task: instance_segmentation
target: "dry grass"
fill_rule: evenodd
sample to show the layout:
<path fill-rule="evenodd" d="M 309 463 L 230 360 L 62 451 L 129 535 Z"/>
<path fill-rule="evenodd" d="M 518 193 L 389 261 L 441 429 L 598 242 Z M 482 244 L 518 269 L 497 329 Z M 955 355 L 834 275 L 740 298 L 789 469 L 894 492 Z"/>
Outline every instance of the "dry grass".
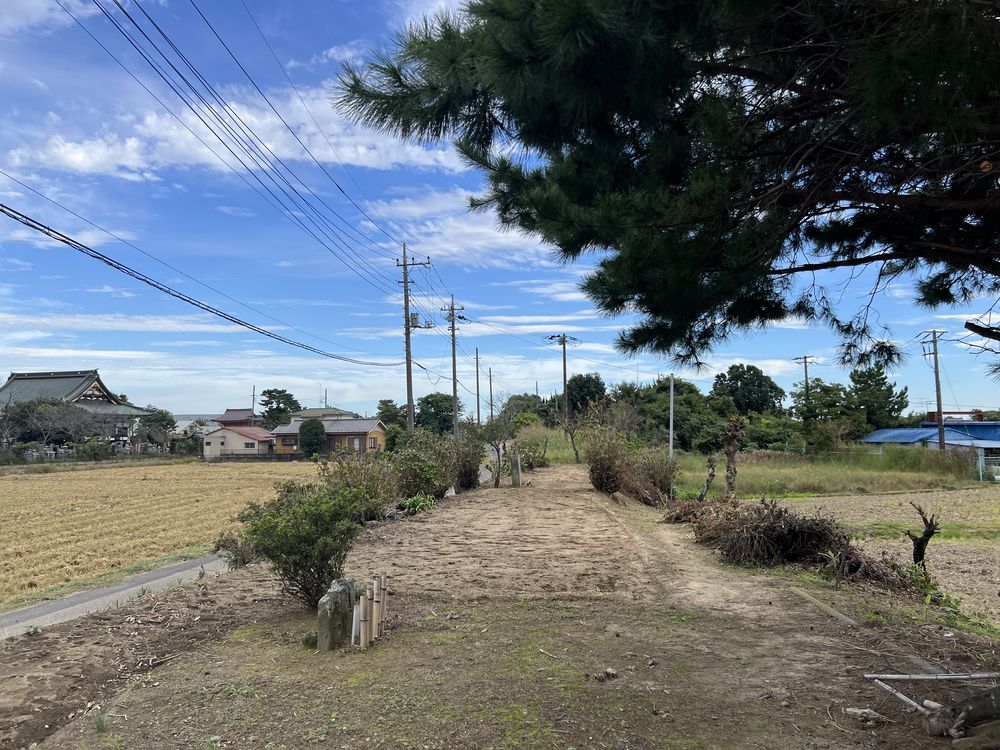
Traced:
<path fill-rule="evenodd" d="M 101 574 L 190 547 L 211 542 L 221 530 L 232 525 L 231 518 L 250 501 L 269 498 L 274 482 L 285 479 L 306 479 L 316 476 L 316 468 L 311 463 L 283 463 L 217 464 L 191 463 L 120 467 L 41 474 L 13 474 L 0 477 L 0 583 L 0 603 Z"/>

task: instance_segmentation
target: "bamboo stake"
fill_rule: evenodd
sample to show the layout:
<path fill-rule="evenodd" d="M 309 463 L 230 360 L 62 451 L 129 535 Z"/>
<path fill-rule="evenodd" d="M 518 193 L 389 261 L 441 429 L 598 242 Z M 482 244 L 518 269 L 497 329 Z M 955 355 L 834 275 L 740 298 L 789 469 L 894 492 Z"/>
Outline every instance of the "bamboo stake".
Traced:
<path fill-rule="evenodd" d="M 979 673 L 947 673 L 925 674 L 868 674 L 864 675 L 865 679 L 876 680 L 931 680 L 935 681 L 952 680 L 977 680 L 1000 679 L 1000 672 L 981 672 Z"/>
<path fill-rule="evenodd" d="M 368 587 L 361 601 L 361 648 L 365 649 L 369 648 L 371 641 L 371 624 L 370 620 L 372 592 L 371 587 Z"/>
<path fill-rule="evenodd" d="M 383 572 L 380 576 L 380 580 L 382 596 L 381 599 L 383 632 L 384 632 L 387 621 L 387 575 Z"/>
<path fill-rule="evenodd" d="M 381 634 L 381 586 L 379 576 L 375 576 L 373 580 L 374 601 L 373 616 L 373 638 L 379 638 Z"/>
<path fill-rule="evenodd" d="M 353 646 L 358 644 L 360 639 L 360 604 L 358 600 L 355 600 L 353 611 L 352 625 L 351 644 Z"/>
<path fill-rule="evenodd" d="M 874 684 L 889 692 L 905 703 L 924 715 L 928 715 L 930 712 L 927 708 L 917 703 L 902 693 L 878 679 L 874 679 Z"/>

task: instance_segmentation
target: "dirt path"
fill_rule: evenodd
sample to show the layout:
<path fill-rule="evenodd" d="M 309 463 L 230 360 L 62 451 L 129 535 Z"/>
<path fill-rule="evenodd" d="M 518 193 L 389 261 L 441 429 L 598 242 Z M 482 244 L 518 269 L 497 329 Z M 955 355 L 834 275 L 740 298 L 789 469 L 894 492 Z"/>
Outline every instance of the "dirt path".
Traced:
<path fill-rule="evenodd" d="M 42 748 L 540 747 L 615 748 L 912 748 L 946 746 L 925 737 L 896 703 L 860 678 L 865 671 L 891 668 L 899 660 L 881 632 L 849 629 L 799 598 L 779 578 L 726 568 L 691 542 L 685 529 L 656 523 L 657 513 L 637 505 L 620 506 L 590 489 L 582 467 L 564 466 L 533 474 L 531 487 L 472 492 L 407 521 L 371 526 L 351 555 L 347 572 L 360 577 L 385 569 L 392 583 L 390 636 L 370 652 L 314 653 L 300 645 L 315 619 L 277 596 L 275 583 L 259 572 L 243 572 L 148 597 L 119 612 L 94 616 L 0 644 L 0 747 L 21 747 L 40 740 Z M 862 727 L 842 714 L 846 706 L 872 707 L 897 721 L 885 727 Z M 929 655 L 944 662 L 961 656 L 950 642 Z M 600 682 L 592 676 L 611 667 L 618 677 Z M 106 716 L 108 731 L 98 731 L 97 715 Z"/>

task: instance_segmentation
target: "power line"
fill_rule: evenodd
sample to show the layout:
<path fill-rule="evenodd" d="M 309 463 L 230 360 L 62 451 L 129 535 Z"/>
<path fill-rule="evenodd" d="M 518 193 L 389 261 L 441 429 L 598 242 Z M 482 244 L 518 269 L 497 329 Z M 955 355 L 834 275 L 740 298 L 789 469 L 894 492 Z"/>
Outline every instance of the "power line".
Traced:
<path fill-rule="evenodd" d="M 360 352 L 364 351 L 354 347 L 331 341 L 273 316 L 226 293 L 204 282 L 171 264 L 144 250 L 132 242 L 90 220 L 4 171 L 0 169 L 1 174 L 30 192 L 112 238 L 117 241 L 130 247 L 145 256 L 201 286 L 245 308 L 281 325 L 332 345 Z"/>
<path fill-rule="evenodd" d="M 145 31 L 119 0 L 112 0 L 150 47 L 166 64 L 181 83 L 175 82 L 168 73 L 99 0 L 91 0 L 112 25 L 119 32 L 198 119 L 250 175 L 280 206 L 279 210 L 283 213 L 364 281 L 381 291 L 389 291 L 389 284 L 364 257 L 355 251 L 325 215 L 291 183 L 288 176 L 292 178 L 316 199 L 321 200 L 228 104 L 139 3 L 134 3 L 221 109 L 216 108 Z M 205 112 L 248 159 L 268 178 L 291 205 L 284 201 L 233 148 L 217 128 L 210 124 L 191 98 L 181 90 L 182 85 L 190 92 Z M 342 250 L 356 257 L 360 267 L 348 261 L 319 235 L 317 231 Z M 316 231 L 305 224 L 303 218 L 312 224 Z M 340 221 L 347 224 L 338 214 Z"/>
<path fill-rule="evenodd" d="M 367 366 L 390 367 L 402 366 L 404 362 L 380 362 L 361 360 L 324 351 L 310 345 L 288 338 L 236 317 L 158 281 L 46 225 L 0 202 L 0 212 L 24 225 L 116 270 L 179 300 L 234 324 L 275 340 L 337 361 Z"/>
<path fill-rule="evenodd" d="M 320 134 L 344 171 L 365 198 L 369 200 L 362 187 L 355 179 L 346 165 L 342 160 L 326 133 L 310 108 L 306 103 L 299 90 L 289 75 L 285 67 L 277 56 L 249 8 L 244 0 L 240 0 L 241 4 L 266 47 L 313 123 Z M 384 234 L 391 240 L 398 244 L 402 242 L 390 234 L 370 216 L 334 181 L 337 186 L 349 201 Z"/>

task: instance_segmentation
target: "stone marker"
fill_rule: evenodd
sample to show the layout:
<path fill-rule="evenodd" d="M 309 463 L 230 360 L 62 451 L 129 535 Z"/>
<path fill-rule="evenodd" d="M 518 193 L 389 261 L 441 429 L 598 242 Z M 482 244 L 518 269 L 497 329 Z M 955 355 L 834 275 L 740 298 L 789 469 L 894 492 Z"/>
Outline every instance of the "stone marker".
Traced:
<path fill-rule="evenodd" d="M 335 649 L 351 639 L 354 603 L 354 596 L 352 582 L 348 579 L 337 579 L 331 585 L 328 591 L 321 599 L 318 606 L 318 632 L 317 649 L 323 651 Z"/>

